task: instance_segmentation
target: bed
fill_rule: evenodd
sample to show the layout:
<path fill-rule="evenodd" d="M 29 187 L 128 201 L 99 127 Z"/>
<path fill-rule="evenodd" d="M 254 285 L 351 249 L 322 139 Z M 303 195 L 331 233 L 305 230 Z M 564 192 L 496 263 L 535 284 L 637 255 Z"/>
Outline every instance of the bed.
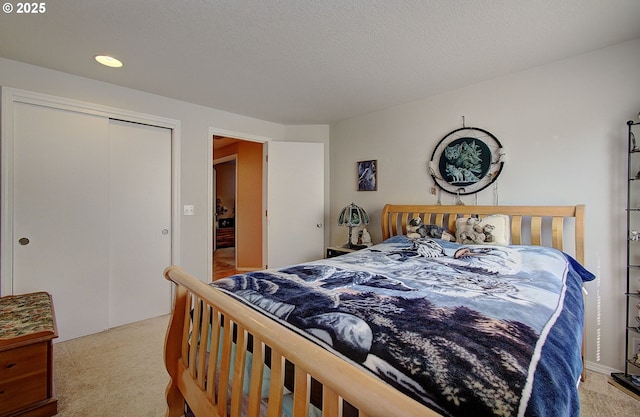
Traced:
<path fill-rule="evenodd" d="M 579 415 L 578 381 L 583 371 L 584 352 L 582 283 L 595 277 L 584 269 L 584 206 L 432 206 L 387 204 L 382 211 L 382 243 L 350 254 L 274 270 L 256 271 L 206 284 L 176 266 L 166 268 L 165 277 L 175 284 L 175 299 L 165 340 L 165 364 L 171 379 L 166 391 L 167 416 L 193 415 L 198 416 L 250 415 L 285 416 L 348 416 Z M 472 223 L 488 242 L 460 244 L 427 236 L 409 239 L 406 235 L 412 219 L 417 217 L 435 230 L 454 231 Z"/>

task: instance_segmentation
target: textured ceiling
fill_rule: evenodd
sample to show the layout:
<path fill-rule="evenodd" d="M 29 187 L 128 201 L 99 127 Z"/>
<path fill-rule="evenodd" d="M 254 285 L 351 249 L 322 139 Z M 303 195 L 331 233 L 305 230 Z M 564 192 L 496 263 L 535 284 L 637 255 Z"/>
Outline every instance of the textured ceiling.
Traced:
<path fill-rule="evenodd" d="M 46 2 L 45 14 L 0 13 L 0 56 L 269 121 L 286 124 L 324 124 L 427 97 L 439 93 L 640 37 L 640 0 L 189 0 L 68 0 Z M 118 70 L 102 67 L 93 61 L 94 54 L 109 53 L 123 60 L 126 66 Z"/>

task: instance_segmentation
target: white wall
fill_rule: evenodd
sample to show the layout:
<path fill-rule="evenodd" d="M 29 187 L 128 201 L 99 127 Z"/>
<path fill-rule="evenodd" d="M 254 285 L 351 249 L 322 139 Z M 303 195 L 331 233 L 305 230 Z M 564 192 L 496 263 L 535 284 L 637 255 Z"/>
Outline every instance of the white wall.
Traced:
<path fill-rule="evenodd" d="M 208 171 L 211 164 L 211 156 L 209 150 L 209 128 L 213 128 L 243 133 L 275 140 L 323 142 L 328 153 L 329 127 L 325 125 L 299 126 L 287 126 L 222 111 L 68 74 L 10 60 L 0 58 L 0 85 L 52 95 L 142 113 L 179 120 L 181 124 L 181 145 L 180 154 L 181 166 L 179 191 L 180 205 L 191 204 L 195 206 L 195 216 L 180 216 L 181 227 L 180 248 L 180 266 L 202 279 L 208 279 L 208 240 L 209 198 Z M 327 175 L 326 196 L 329 188 Z"/>
<path fill-rule="evenodd" d="M 636 117 L 640 109 L 640 39 L 464 88 L 434 97 L 340 122 L 331 126 L 331 244 L 346 242 L 347 230 L 336 225 L 339 209 L 353 201 L 367 210 L 375 222 L 368 228 L 375 243 L 380 240 L 380 212 L 385 203 L 435 204 L 436 197 L 428 193 L 433 183 L 427 172 L 427 163 L 436 144 L 447 133 L 462 126 L 462 115 L 466 116 L 466 125 L 482 128 L 494 134 L 507 150 L 508 159 L 498 181 L 499 204 L 544 205 L 561 205 L 586 204 L 586 267 L 598 276 L 596 281 L 587 284 L 587 359 L 589 368 L 606 372 L 623 369 L 625 287 L 626 121 Z M 378 159 L 378 192 L 356 192 L 356 161 Z M 490 187 L 478 195 L 478 204 L 494 204 L 494 190 Z M 443 193 L 443 204 L 453 204 L 453 197 Z M 471 195 L 462 199 L 467 205 L 476 203 Z"/>

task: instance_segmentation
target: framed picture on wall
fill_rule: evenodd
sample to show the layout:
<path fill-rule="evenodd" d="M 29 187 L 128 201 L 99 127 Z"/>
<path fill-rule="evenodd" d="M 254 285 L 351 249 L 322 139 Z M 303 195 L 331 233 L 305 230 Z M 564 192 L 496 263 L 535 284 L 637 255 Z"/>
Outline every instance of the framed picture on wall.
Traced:
<path fill-rule="evenodd" d="M 377 191 L 377 160 L 369 160 L 367 161 L 361 161 L 357 162 L 358 187 L 358 191 Z"/>

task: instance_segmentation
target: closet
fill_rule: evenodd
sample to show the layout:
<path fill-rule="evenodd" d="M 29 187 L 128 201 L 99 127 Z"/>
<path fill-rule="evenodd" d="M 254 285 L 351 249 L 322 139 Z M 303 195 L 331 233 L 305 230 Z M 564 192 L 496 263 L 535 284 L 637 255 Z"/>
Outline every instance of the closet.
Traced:
<path fill-rule="evenodd" d="M 171 263 L 171 129 L 117 120 L 99 112 L 31 102 L 12 101 L 10 131 L 3 129 L 3 151 L 12 151 L 10 178 L 3 183 L 3 196 L 11 195 L 13 199 L 4 205 L 3 223 L 12 229 L 3 231 L 4 248 L 2 252 L 3 273 L 2 282 L 3 296 L 9 288 L 13 294 L 47 290 L 52 296 L 61 340 L 74 338 L 124 324 L 168 313 L 171 305 L 171 287 L 162 277 L 162 270 Z M 5 262 L 11 262 L 8 277 Z M 8 225 L 7 215 L 13 221 Z"/>

